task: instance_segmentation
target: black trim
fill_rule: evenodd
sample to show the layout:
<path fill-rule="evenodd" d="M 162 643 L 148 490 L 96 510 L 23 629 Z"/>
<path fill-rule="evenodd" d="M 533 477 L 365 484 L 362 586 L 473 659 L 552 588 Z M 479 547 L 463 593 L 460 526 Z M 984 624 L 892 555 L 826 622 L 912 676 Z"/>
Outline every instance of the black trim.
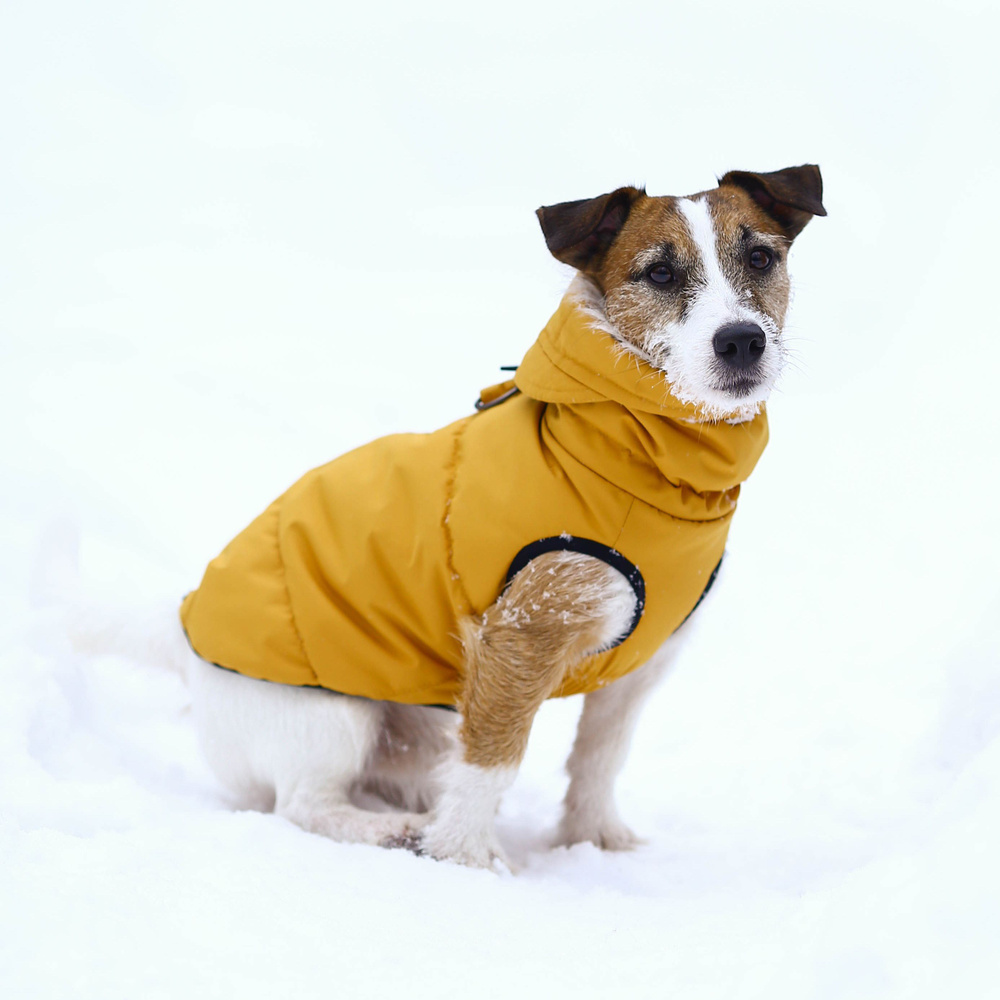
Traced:
<path fill-rule="evenodd" d="M 457 713 L 457 707 L 445 704 L 436 704 L 395 702 L 382 699 L 374 699 L 364 696 L 350 694 L 320 685 L 300 684 L 299 685 L 276 681 L 265 678 L 257 678 L 239 671 L 211 661 L 202 660 L 210 665 L 229 672 L 234 673 L 252 680 L 258 680 L 264 683 L 320 691 L 333 695 L 349 698 L 356 698 L 362 700 L 396 704 L 411 704 L 415 707 L 423 707 L 439 709 Z"/>
<path fill-rule="evenodd" d="M 628 581 L 636 596 L 636 604 L 632 619 L 626 630 L 618 637 L 599 651 L 603 652 L 621 644 L 629 637 L 638 625 L 645 607 L 645 581 L 639 569 L 619 552 L 594 540 L 564 534 L 540 539 L 525 546 L 515 555 L 506 575 L 504 590 L 509 586 L 515 576 L 540 554 L 556 551 L 572 551 L 596 558 L 622 573 Z"/>
<path fill-rule="evenodd" d="M 722 557 L 714 567 L 705 586 L 695 605 L 681 623 L 681 625 L 685 624 L 698 608 L 712 587 L 716 579 L 722 564 Z"/>

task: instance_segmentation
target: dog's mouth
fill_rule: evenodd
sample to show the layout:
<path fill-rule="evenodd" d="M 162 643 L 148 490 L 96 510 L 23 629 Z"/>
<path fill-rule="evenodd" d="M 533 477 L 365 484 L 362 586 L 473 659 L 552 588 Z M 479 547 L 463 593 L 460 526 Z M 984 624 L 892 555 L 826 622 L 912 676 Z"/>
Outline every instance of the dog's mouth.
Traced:
<path fill-rule="evenodd" d="M 765 381 L 762 377 L 745 374 L 729 374 L 719 379 L 715 386 L 716 390 L 738 401 L 742 401 L 755 394 L 763 387 Z"/>

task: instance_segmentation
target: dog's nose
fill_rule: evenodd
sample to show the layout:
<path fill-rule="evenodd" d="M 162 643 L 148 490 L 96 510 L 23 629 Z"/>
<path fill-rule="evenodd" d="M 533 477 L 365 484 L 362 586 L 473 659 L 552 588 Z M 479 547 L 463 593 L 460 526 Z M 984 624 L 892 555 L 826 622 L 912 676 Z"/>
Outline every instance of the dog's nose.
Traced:
<path fill-rule="evenodd" d="M 753 366 L 763 354 L 766 344 L 766 335 L 758 325 L 751 323 L 730 323 L 718 329 L 713 338 L 713 344 L 716 355 L 731 368 L 743 371 Z"/>

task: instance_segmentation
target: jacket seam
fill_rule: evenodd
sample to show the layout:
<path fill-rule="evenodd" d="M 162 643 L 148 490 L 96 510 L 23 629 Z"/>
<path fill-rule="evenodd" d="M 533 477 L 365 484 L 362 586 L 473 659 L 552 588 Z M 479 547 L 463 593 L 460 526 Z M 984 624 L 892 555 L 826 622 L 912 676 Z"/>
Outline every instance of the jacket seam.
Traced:
<path fill-rule="evenodd" d="M 288 583 L 286 567 L 281 545 L 282 507 L 279 503 L 277 511 L 277 521 L 275 535 L 275 543 L 281 575 L 281 579 L 293 632 L 297 641 L 306 666 L 315 678 L 318 686 L 322 687 L 318 673 L 312 663 L 297 622 Z"/>
<path fill-rule="evenodd" d="M 441 524 L 445 542 L 445 558 L 447 571 L 450 577 L 450 582 L 464 603 L 463 615 L 471 613 L 472 603 L 466 590 L 463 581 L 455 563 L 454 540 L 450 525 L 450 520 L 457 482 L 459 465 L 464 437 L 469 425 L 467 420 L 455 435 L 445 490 L 445 501 Z"/>
<path fill-rule="evenodd" d="M 627 510 L 624 517 L 620 528 L 612 544 L 613 549 L 618 550 L 618 545 L 624 532 L 626 526 L 637 499 L 635 496 L 632 496 Z"/>

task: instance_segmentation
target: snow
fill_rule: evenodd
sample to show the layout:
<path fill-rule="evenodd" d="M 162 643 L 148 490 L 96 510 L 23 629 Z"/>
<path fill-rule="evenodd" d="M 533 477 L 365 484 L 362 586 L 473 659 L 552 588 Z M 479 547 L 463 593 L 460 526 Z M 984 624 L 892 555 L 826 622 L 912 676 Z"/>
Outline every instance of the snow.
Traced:
<path fill-rule="evenodd" d="M 0 36 L 5 120 L 0 477 L 0 675 L 0 990 L 13 998 L 482 996 L 745 998 L 988 998 L 996 995 L 1000 811 L 1000 666 L 994 345 L 995 137 L 994 9 L 972 0 L 951 4 L 946 19 L 913 5 L 842 3 L 835 12 L 774 3 L 764 20 L 740 5 L 636 12 L 568 4 L 378 6 L 349 13 L 321 3 L 140 5 L 98 1 L 6 6 Z M 555 307 L 569 275 L 547 256 L 532 209 L 639 181 L 655 193 L 692 193 L 729 168 L 770 169 L 809 160 L 822 164 L 829 216 L 809 225 L 791 254 L 796 296 L 788 331 L 796 362 L 770 407 L 772 443 L 741 497 L 726 566 L 683 661 L 649 705 L 620 785 L 621 814 L 649 842 L 627 855 L 585 846 L 549 851 L 579 701 L 546 704 L 498 826 L 518 875 L 498 876 L 377 849 L 330 844 L 269 815 L 237 810 L 198 757 L 180 680 L 128 659 L 73 653 L 52 613 L 30 599 L 40 536 L 64 518 L 80 530 L 82 577 L 111 607 L 173 605 L 219 548 L 304 470 L 378 434 L 432 428 L 471 411 L 477 391 L 522 354 Z"/>

